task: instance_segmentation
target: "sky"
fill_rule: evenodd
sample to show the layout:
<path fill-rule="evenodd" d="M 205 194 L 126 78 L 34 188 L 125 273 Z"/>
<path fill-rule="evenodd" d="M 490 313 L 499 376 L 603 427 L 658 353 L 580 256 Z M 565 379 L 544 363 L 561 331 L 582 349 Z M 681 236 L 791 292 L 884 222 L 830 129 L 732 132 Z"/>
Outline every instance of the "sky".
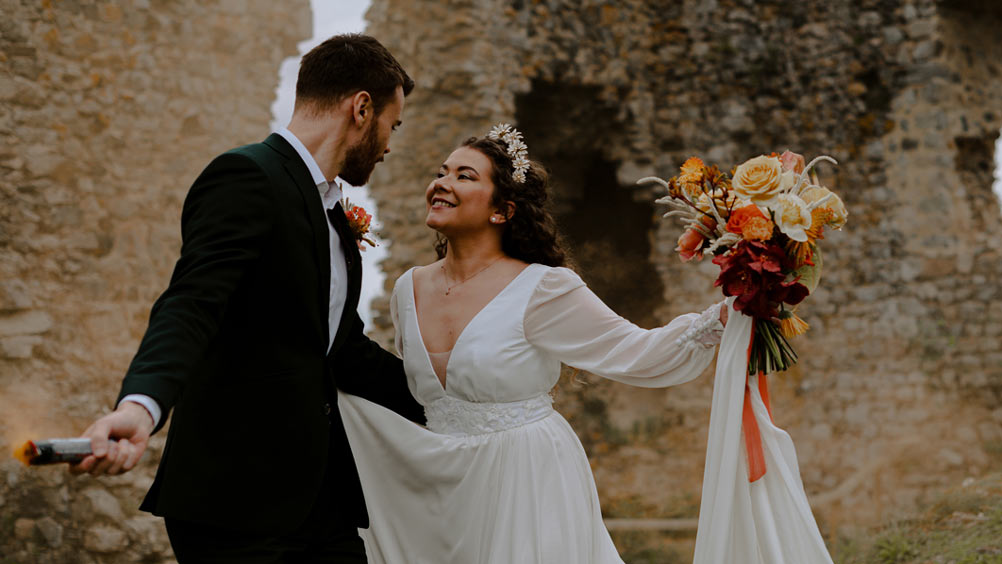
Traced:
<path fill-rule="evenodd" d="M 363 32 L 365 27 L 364 14 L 370 4 L 369 0 L 311 0 L 313 12 L 313 37 L 298 44 L 299 56 L 288 58 L 282 64 L 279 71 L 280 81 L 272 107 L 272 129 L 287 126 L 292 113 L 295 94 L 295 84 L 301 55 L 307 52 L 325 39 L 335 34 L 349 32 Z M 362 253 L 363 271 L 363 282 L 358 309 L 360 315 L 367 327 L 371 329 L 371 301 L 381 294 L 385 276 L 377 263 L 387 256 L 388 241 L 378 237 L 378 213 L 367 187 L 354 187 L 342 182 L 345 196 L 354 204 L 360 205 L 373 216 L 373 227 L 377 234 L 376 240 L 380 245 L 374 248 L 369 247 Z"/>
<path fill-rule="evenodd" d="M 995 153 L 996 160 L 995 177 L 995 181 L 993 186 L 994 190 L 1000 201 L 1000 208 L 1002 208 L 1002 131 L 1000 131 L 1000 135 L 997 139 Z"/>

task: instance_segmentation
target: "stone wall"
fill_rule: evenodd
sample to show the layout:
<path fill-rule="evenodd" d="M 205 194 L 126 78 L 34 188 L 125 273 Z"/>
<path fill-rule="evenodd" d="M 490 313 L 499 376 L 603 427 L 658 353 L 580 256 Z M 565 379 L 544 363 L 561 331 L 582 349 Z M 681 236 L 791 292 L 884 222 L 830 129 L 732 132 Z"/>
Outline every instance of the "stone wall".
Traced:
<path fill-rule="evenodd" d="M 821 287 L 800 310 L 813 329 L 795 343 L 803 359 L 793 370 L 771 379 L 776 421 L 797 443 L 804 483 L 826 535 L 832 540 L 856 526 L 875 525 L 907 510 L 942 487 L 998 467 L 1002 446 L 1002 223 L 997 199 L 991 192 L 993 146 L 1002 122 L 1002 44 L 996 39 L 1002 12 L 994 2 L 914 0 L 829 1 L 477 0 L 443 3 L 432 0 L 375 0 L 368 14 L 369 32 L 386 42 L 418 81 L 391 156 L 371 182 L 390 247 L 387 288 L 409 265 L 433 261 L 432 235 L 424 226 L 423 191 L 441 161 L 465 137 L 486 132 L 495 121 L 513 121 L 525 134 L 531 155 L 553 169 L 558 218 L 571 239 L 582 276 L 612 307 L 648 327 L 720 299 L 711 286 L 718 268 L 708 262 L 682 266 L 672 251 L 681 228 L 661 220 L 656 190 L 632 185 L 640 176 L 671 176 L 686 157 L 696 154 L 727 169 L 754 155 L 787 149 L 836 157 L 840 167 L 821 166 L 821 177 L 845 199 L 851 214 L 848 226 L 823 241 L 826 269 Z M 557 407 L 568 416 L 589 452 L 607 517 L 695 517 L 698 507 L 712 380 L 709 374 L 694 383 L 668 390 L 636 390 L 588 375 L 563 378 L 557 392 Z M 377 320 L 390 342 L 385 300 Z"/>
<path fill-rule="evenodd" d="M 111 408 L 123 374 L 143 332 L 151 304 L 165 286 L 179 249 L 179 207 L 190 183 L 214 154 L 267 136 L 278 66 L 311 31 L 311 13 L 307 0 L 277 3 L 266 0 L 227 0 L 218 2 L 135 0 L 0 0 L 0 223 L 0 454 L 31 437 L 77 435 L 97 416 Z M 24 469 L 7 454 L 0 456 L 0 562 L 76 563 L 163 562 L 173 559 L 160 521 L 136 510 L 152 477 L 164 437 L 158 435 L 138 470 L 117 478 L 70 477 L 64 468 Z"/>

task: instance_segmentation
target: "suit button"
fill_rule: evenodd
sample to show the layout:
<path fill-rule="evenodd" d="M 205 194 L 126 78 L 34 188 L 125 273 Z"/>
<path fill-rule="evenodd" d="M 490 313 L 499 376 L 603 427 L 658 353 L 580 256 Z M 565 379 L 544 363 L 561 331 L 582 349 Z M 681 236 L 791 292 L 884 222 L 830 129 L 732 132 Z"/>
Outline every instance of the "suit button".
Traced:
<path fill-rule="evenodd" d="M 331 414 L 332 408 L 330 403 L 324 403 L 322 410 L 323 415 L 328 416 Z"/>

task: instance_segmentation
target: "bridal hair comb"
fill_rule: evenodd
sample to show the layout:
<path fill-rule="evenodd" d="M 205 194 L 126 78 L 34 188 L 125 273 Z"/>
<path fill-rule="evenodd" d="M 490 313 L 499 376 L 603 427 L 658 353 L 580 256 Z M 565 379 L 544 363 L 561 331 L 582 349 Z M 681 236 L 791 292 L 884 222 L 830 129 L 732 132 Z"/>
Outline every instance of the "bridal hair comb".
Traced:
<path fill-rule="evenodd" d="M 512 160 L 514 170 L 512 176 L 513 180 L 518 183 L 524 183 L 526 178 L 525 174 L 529 169 L 530 163 L 527 157 L 527 146 L 522 139 L 522 134 L 508 123 L 501 123 L 494 126 L 487 135 L 489 139 L 503 142 L 507 147 L 507 153 Z"/>

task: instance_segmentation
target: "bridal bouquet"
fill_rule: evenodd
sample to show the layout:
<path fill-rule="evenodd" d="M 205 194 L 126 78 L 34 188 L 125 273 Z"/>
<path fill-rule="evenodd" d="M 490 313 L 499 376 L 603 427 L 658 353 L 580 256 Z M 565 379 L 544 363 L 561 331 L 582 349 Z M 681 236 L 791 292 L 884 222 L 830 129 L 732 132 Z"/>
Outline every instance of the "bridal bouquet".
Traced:
<path fill-rule="evenodd" d="M 656 201 L 672 208 L 665 216 L 681 218 L 686 227 L 675 248 L 683 261 L 698 260 L 709 254 L 721 270 L 714 284 L 733 299 L 730 307 L 744 315 L 730 317 L 718 351 L 694 559 L 694 564 L 796 562 L 800 564 L 833 564 L 813 515 L 800 476 L 792 437 L 773 423 L 766 374 L 787 369 L 798 359 L 788 339 L 809 329 L 796 314 L 796 308 L 817 287 L 823 262 L 819 244 L 826 228 L 839 229 L 846 223 L 847 211 L 841 199 L 809 172 L 822 160 L 837 164 L 831 157 L 821 156 L 806 164 L 802 155 L 789 152 L 755 157 L 736 167 L 729 175 L 693 156 L 684 163 L 679 174 L 666 181 L 652 176 L 637 182 L 656 182 L 667 188 L 667 196 Z"/>
<path fill-rule="evenodd" d="M 841 229 L 847 218 L 846 207 L 837 195 L 819 183 L 817 175 L 808 173 L 822 160 L 837 164 L 830 156 L 819 156 L 806 165 L 803 155 L 786 151 L 780 155 L 772 154 L 755 157 L 738 166 L 729 175 L 695 157 L 689 158 L 682 166 L 679 174 L 666 181 L 656 177 L 642 178 L 638 183 L 657 182 L 667 189 L 668 195 L 655 201 L 673 208 L 664 217 L 678 217 L 687 225 L 675 248 L 683 261 L 698 260 L 708 253 L 721 270 L 714 286 L 720 286 L 725 296 L 736 296 L 732 307 L 754 319 L 748 362 L 748 374 L 766 374 L 785 370 L 797 361 L 797 356 L 787 339 L 806 332 L 808 325 L 796 315 L 796 308 L 818 285 L 823 258 L 818 245 L 825 228 Z"/>

